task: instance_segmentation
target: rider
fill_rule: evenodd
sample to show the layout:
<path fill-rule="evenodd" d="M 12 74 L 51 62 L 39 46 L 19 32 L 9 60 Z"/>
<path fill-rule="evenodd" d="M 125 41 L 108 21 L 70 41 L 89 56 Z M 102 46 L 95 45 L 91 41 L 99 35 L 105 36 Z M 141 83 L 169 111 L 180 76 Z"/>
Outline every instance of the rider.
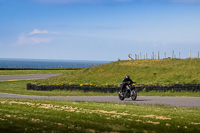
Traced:
<path fill-rule="evenodd" d="M 123 96 L 126 96 L 126 91 L 127 93 L 126 89 L 126 85 L 129 81 L 130 84 L 134 83 L 136 83 L 132 81 L 128 75 L 126 75 L 124 79 L 122 81 L 120 85 L 122 91 L 124 92 L 125 89 L 125 95 Z"/>

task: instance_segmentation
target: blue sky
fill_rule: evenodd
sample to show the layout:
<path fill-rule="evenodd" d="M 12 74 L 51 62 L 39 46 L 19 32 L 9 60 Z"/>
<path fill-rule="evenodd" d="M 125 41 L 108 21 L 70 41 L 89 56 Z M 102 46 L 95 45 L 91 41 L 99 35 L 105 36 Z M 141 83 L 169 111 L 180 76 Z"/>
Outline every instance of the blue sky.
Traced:
<path fill-rule="evenodd" d="M 114 61 L 118 59 L 127 59 L 128 53 L 145 55 L 147 53 L 149 58 L 153 52 L 160 52 L 162 58 L 166 51 L 167 56 L 171 56 L 173 49 L 177 57 L 181 51 L 181 58 L 188 58 L 189 54 L 189 50 L 191 50 L 193 55 L 197 56 L 198 51 L 200 51 L 200 0 L 0 0 L 0 58 L 15 58 L 38 59 L 55 59 L 78 60 L 97 60 Z"/>

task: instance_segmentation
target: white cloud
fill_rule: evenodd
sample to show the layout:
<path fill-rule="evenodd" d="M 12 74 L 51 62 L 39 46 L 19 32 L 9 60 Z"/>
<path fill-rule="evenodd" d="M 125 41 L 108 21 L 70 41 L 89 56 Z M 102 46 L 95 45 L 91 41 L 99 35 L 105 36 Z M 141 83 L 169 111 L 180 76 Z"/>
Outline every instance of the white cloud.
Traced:
<path fill-rule="evenodd" d="M 16 43 L 16 45 L 20 46 L 23 45 L 32 45 L 44 43 L 48 43 L 51 42 L 52 38 L 51 38 L 50 34 L 61 34 L 58 32 L 52 32 L 47 30 L 43 30 L 35 29 L 31 32 L 26 34 L 27 33 L 22 33 L 20 34 Z"/>
<path fill-rule="evenodd" d="M 40 34 L 61 34 L 58 32 L 54 32 L 46 30 L 44 30 L 34 29 L 33 31 L 29 33 L 29 35 Z"/>
<path fill-rule="evenodd" d="M 44 43 L 47 43 L 51 41 L 51 39 L 47 37 L 34 37 L 27 35 L 23 33 L 19 35 L 16 45 L 20 46 L 25 45 L 32 45 Z"/>
<path fill-rule="evenodd" d="M 30 35 L 37 34 L 45 34 L 49 33 L 48 30 L 42 30 L 34 29 L 33 31 L 29 33 Z"/>
<path fill-rule="evenodd" d="M 51 41 L 51 39 L 49 38 L 40 38 L 36 37 L 38 38 L 34 37 L 31 37 L 29 38 L 32 43 L 34 44 L 43 43 L 47 43 Z"/>

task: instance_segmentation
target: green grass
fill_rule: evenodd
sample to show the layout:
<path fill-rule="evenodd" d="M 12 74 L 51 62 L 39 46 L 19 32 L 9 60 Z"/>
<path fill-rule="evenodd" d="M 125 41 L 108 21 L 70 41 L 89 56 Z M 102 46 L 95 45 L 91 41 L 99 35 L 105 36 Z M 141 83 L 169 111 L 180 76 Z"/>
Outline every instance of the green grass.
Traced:
<path fill-rule="evenodd" d="M 193 83 L 195 84 L 200 83 L 200 68 L 199 70 L 200 63 L 200 59 L 166 59 L 162 60 L 150 60 L 128 61 L 119 61 L 106 64 L 98 66 L 86 68 L 81 70 L 62 74 L 60 76 L 34 82 L 36 84 L 47 84 L 45 85 L 54 84 L 84 84 L 86 83 L 100 85 L 107 85 L 105 84 L 114 85 L 119 85 L 119 84 L 125 76 L 125 75 L 129 75 L 132 79 L 132 80 L 137 82 L 137 84 L 154 85 L 165 85 L 180 84 Z"/>
<path fill-rule="evenodd" d="M 61 70 L 63 69 L 59 70 L 55 70 L 51 69 L 53 70 L 0 70 L 0 75 L 18 75 L 33 74 L 54 74 L 63 73 L 71 71 L 74 71 L 72 70 Z"/>
<path fill-rule="evenodd" d="M 110 96 L 117 95 L 117 93 L 111 94 L 113 93 L 108 93 L 92 92 L 85 93 L 82 91 L 62 91 L 58 90 L 50 91 L 40 91 L 26 90 L 26 84 L 31 82 L 33 80 L 22 80 L 20 81 L 0 81 L 0 92 L 3 93 L 9 93 L 16 94 L 29 95 L 46 96 Z"/>
<path fill-rule="evenodd" d="M 93 92 L 89 92 L 85 93 L 82 91 L 62 91 L 58 90 L 52 91 L 40 91 L 26 90 L 26 84 L 32 82 L 34 82 L 34 80 L 23 80 L 19 81 L 4 81 L 0 82 L 0 92 L 3 93 L 9 93 L 16 94 L 29 95 L 46 96 L 116 96 L 119 94 L 115 93 L 109 93 Z M 167 92 L 149 91 L 151 92 L 140 92 L 139 91 L 138 96 L 185 96 L 196 97 L 200 97 L 200 92 L 169 92 L 171 91 Z"/>
<path fill-rule="evenodd" d="M 176 59 L 167 59 L 165 60 L 151 60 L 129 61 L 119 61 L 106 64 L 98 66 L 86 68 L 79 70 L 74 71 L 70 70 L 10 70 L 6 70 L 0 71 L 2 75 L 3 74 L 9 75 L 10 74 L 36 74 L 41 73 L 39 74 L 50 73 L 62 73 L 62 75 L 42 80 L 36 80 L 14 81 L 10 81 L 0 82 L 0 92 L 8 93 L 21 94 L 31 95 L 58 96 L 75 96 L 79 95 L 83 96 L 83 95 L 87 96 L 91 95 L 95 96 L 96 95 L 116 95 L 118 94 L 104 93 L 96 93 L 92 92 L 88 93 L 85 93 L 81 91 L 50 91 L 46 92 L 38 91 L 26 91 L 26 83 L 32 83 L 45 85 L 56 84 L 85 84 L 85 83 L 89 84 L 104 85 L 108 84 L 120 86 L 119 85 L 124 76 L 128 74 L 135 81 L 139 84 L 158 84 L 165 85 L 191 83 L 200 83 L 200 68 L 199 70 L 200 63 L 200 59 L 186 59 L 182 60 Z M 157 92 L 153 91 L 154 92 L 141 92 L 137 95 L 142 96 L 195 96 L 200 97 L 200 92 Z"/>
<path fill-rule="evenodd" d="M 189 132 L 194 133 L 200 132 L 200 108 L 182 108 L 162 106 L 139 105 L 129 104 L 116 104 L 112 103 L 76 102 L 59 101 L 39 100 L 27 100 L 5 99 L 0 99 L 0 126 L 1 132 L 68 132 L 92 132 L 90 133 L 99 132 L 120 132 L 124 133 L 131 132 L 145 132 L 168 133 L 170 132 L 175 133 L 179 132 L 181 133 L 185 133 Z"/>
<path fill-rule="evenodd" d="M 192 132 L 200 132 L 200 108 L 183 108 L 179 107 L 157 106 L 145 105 L 125 104 L 105 103 L 83 102 L 56 101 L 44 100 L 36 100 L 0 99 L 0 126 L 1 132 L 82 132 L 125 132 L 123 133 L 130 132 L 167 132 L 179 132 L 183 133 Z M 38 91 L 26 90 L 26 83 L 47 84 L 86 84 L 84 83 L 102 85 L 109 84 L 118 85 L 127 73 L 130 77 L 139 84 L 158 84 L 167 85 L 181 83 L 200 83 L 200 59 L 189 59 L 187 60 L 168 60 L 152 61 L 148 60 L 138 61 L 120 61 L 75 71 L 63 70 L 48 70 L 30 71 L 26 70 L 18 71 L 19 70 L 0 71 L 0 75 L 34 74 L 64 73 L 60 76 L 43 80 L 4 81 L 0 82 L 0 93 L 9 93 L 29 95 L 50 96 L 112 96 L 117 96 L 117 93 L 97 93 L 93 92 L 85 93 L 81 91 Z M 195 96 L 200 97 L 200 92 L 162 92 L 152 91 L 150 92 L 140 92 L 138 96 Z"/>

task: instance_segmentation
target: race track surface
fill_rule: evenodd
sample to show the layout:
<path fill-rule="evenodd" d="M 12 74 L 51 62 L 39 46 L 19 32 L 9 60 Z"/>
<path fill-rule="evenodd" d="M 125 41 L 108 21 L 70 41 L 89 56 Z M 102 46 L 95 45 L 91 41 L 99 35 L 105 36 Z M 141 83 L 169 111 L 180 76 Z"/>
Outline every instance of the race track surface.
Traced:
<path fill-rule="evenodd" d="M 129 98 L 125 99 L 124 101 L 120 101 L 118 97 L 119 96 L 74 96 L 70 97 L 62 96 L 39 96 L 21 95 L 4 93 L 0 93 L 0 98 L 4 98 L 23 99 L 40 99 L 55 100 L 59 100 L 74 101 L 78 101 L 97 102 L 107 102 L 118 103 L 127 104 L 125 103 L 132 104 L 141 104 L 160 105 L 176 106 L 181 107 L 200 107 L 200 97 L 169 97 L 151 96 L 138 96 L 136 100 L 137 101 L 133 101 Z"/>
<path fill-rule="evenodd" d="M 15 80 L 20 80 L 35 79 L 43 79 L 55 76 L 58 76 L 60 74 L 31 74 L 29 75 L 0 75 L 0 81 L 4 81 Z"/>

